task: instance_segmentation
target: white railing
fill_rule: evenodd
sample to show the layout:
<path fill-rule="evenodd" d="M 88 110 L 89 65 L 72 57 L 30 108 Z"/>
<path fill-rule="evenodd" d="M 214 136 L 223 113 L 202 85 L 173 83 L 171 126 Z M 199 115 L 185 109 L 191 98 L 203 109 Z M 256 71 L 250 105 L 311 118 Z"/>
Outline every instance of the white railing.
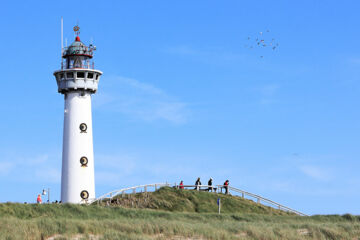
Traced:
<path fill-rule="evenodd" d="M 191 189 L 199 191 L 207 191 L 215 193 L 222 193 L 222 190 L 228 188 L 228 194 L 231 190 L 231 192 L 240 193 L 242 198 L 246 196 L 256 199 L 258 204 L 266 205 L 264 203 L 280 210 L 294 213 L 301 216 L 308 216 L 308 215 L 285 206 L 281 204 L 271 200 L 255 194 L 236 188 L 230 186 L 218 185 L 214 186 L 204 185 L 178 185 L 175 183 L 174 185 L 167 183 L 155 183 L 153 184 L 141 185 L 133 187 L 125 188 L 109 192 L 97 198 L 92 199 L 88 199 L 81 202 L 82 203 L 90 204 L 94 202 L 99 202 L 99 203 L 105 199 L 111 200 L 116 196 L 120 195 L 125 196 L 125 194 L 134 194 L 141 192 L 145 193 L 152 190 L 156 191 L 159 188 L 167 186 L 172 187 L 179 189 Z"/>
<path fill-rule="evenodd" d="M 93 60 L 92 62 L 90 62 L 83 63 L 79 66 L 76 66 L 72 63 L 69 64 L 69 66 L 67 66 L 67 62 L 65 60 L 61 62 L 61 70 L 70 69 L 80 68 L 81 69 L 95 69 L 94 64 Z"/>
<path fill-rule="evenodd" d="M 229 186 L 229 190 L 235 192 L 240 193 L 242 194 L 242 198 L 246 198 L 244 197 L 247 196 L 255 198 L 257 201 L 257 203 L 262 204 L 262 202 L 266 203 L 269 205 L 274 206 L 280 210 L 291 212 L 301 216 L 308 216 L 308 215 L 285 206 L 281 204 L 268 199 L 255 194 L 250 193 L 233 187 Z M 225 188 L 225 186 L 219 185 L 220 188 Z"/>
<path fill-rule="evenodd" d="M 207 185 L 180 185 L 174 184 L 176 185 L 172 186 L 178 189 L 186 189 L 188 188 L 193 189 L 199 191 L 207 191 L 216 192 L 217 190 L 217 188 L 213 186 Z"/>
<path fill-rule="evenodd" d="M 155 183 L 153 184 L 141 185 L 112 191 L 105 194 L 97 198 L 92 199 L 88 199 L 81 202 L 81 203 L 85 203 L 90 204 L 97 201 L 100 202 L 104 199 L 109 199 L 111 200 L 112 198 L 121 194 L 121 195 L 125 195 L 126 193 L 133 194 L 137 193 L 140 188 L 141 192 L 148 192 L 152 187 L 155 191 L 159 188 L 166 186 L 170 187 L 172 185 L 168 183 Z"/>
<path fill-rule="evenodd" d="M 265 203 L 280 210 L 291 212 L 301 216 L 309 216 L 305 214 L 285 206 L 279 203 L 275 202 L 271 200 L 255 194 L 253 194 L 243 190 L 229 186 L 228 187 L 224 185 L 216 185 L 216 187 L 207 185 L 175 185 L 175 187 L 179 189 L 184 188 L 194 188 L 194 190 L 203 191 L 209 191 L 217 193 L 222 193 L 224 188 L 224 193 L 226 193 L 226 188 L 228 188 L 228 191 L 237 192 L 235 193 L 240 193 L 242 198 L 245 198 L 245 196 L 248 196 L 256 199 L 258 204 L 261 204 L 266 205 L 263 203 Z"/>

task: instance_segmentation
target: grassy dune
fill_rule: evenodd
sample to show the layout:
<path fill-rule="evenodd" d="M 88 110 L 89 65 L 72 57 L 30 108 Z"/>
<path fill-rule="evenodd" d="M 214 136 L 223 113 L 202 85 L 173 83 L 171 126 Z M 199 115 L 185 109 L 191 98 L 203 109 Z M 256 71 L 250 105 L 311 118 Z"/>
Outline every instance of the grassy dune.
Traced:
<path fill-rule="evenodd" d="M 360 217 L 349 215 L 337 216 L 339 215 L 325 216 L 299 217 L 259 206 L 257 204 L 232 197 L 223 197 L 224 213 L 218 215 L 212 203 L 202 202 L 209 198 L 217 197 L 210 193 L 201 193 L 189 191 L 180 192 L 172 189 L 163 189 L 146 197 L 138 195 L 131 202 L 130 197 L 126 197 L 117 203 L 109 206 L 100 205 L 85 206 L 65 204 L 59 205 L 12 204 L 10 203 L 0 204 L 0 239 L 360 239 Z M 227 200 L 229 204 L 239 203 L 240 205 L 226 207 Z M 147 199 L 145 202 L 137 199 Z M 55 234 L 58 238 L 52 238 Z"/>
<path fill-rule="evenodd" d="M 210 213 L 214 213 L 218 212 L 217 198 L 221 198 L 221 209 L 221 213 L 252 213 L 278 215 L 294 215 L 289 213 L 282 211 L 253 202 L 253 201 L 230 195 L 218 194 L 210 193 L 206 191 L 180 190 L 168 187 L 164 187 L 155 192 L 146 193 L 140 193 L 133 195 L 118 196 L 112 199 L 111 206 L 121 206 L 129 208 L 146 208 L 160 210 L 165 210 L 175 212 L 187 212 Z M 105 199 L 102 203 L 103 206 L 109 199 Z"/>

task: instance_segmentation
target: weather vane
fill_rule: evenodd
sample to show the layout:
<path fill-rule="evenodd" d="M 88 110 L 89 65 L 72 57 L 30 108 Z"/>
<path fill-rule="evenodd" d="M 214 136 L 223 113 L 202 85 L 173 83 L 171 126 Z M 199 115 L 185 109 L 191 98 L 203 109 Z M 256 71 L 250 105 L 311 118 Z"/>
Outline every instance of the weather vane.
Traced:
<path fill-rule="evenodd" d="M 75 25 L 73 29 L 74 31 L 77 36 L 80 34 L 80 30 L 79 32 L 80 28 L 77 24 L 76 27 Z"/>

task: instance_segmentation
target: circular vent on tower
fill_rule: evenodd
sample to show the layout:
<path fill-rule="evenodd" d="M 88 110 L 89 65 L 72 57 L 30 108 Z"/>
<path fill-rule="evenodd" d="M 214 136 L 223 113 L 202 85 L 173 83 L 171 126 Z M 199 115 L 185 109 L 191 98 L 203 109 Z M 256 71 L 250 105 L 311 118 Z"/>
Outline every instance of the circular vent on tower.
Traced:
<path fill-rule="evenodd" d="M 81 123 L 79 127 L 82 133 L 86 133 L 87 127 L 88 126 L 84 123 Z"/>
<path fill-rule="evenodd" d="M 83 200 L 84 198 L 84 200 L 89 198 L 89 194 L 88 191 L 84 190 L 82 191 L 81 191 L 80 195 Z"/>
<path fill-rule="evenodd" d="M 81 167 L 87 167 L 88 161 L 87 157 L 84 156 L 80 158 Z"/>

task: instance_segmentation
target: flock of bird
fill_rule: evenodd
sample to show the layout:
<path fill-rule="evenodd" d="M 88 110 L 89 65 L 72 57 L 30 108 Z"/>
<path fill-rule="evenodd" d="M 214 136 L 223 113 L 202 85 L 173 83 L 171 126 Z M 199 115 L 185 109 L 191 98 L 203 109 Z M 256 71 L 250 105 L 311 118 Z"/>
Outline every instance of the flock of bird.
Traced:
<path fill-rule="evenodd" d="M 279 44 L 276 40 L 275 42 L 275 38 L 271 38 L 271 42 L 270 39 L 268 36 L 270 32 L 270 30 L 266 30 L 266 32 L 260 32 L 254 37 L 248 36 L 247 39 L 247 44 L 244 46 L 249 49 L 260 48 L 271 48 L 274 52 L 279 46 Z M 262 58 L 265 56 L 261 55 L 260 58 Z"/>

